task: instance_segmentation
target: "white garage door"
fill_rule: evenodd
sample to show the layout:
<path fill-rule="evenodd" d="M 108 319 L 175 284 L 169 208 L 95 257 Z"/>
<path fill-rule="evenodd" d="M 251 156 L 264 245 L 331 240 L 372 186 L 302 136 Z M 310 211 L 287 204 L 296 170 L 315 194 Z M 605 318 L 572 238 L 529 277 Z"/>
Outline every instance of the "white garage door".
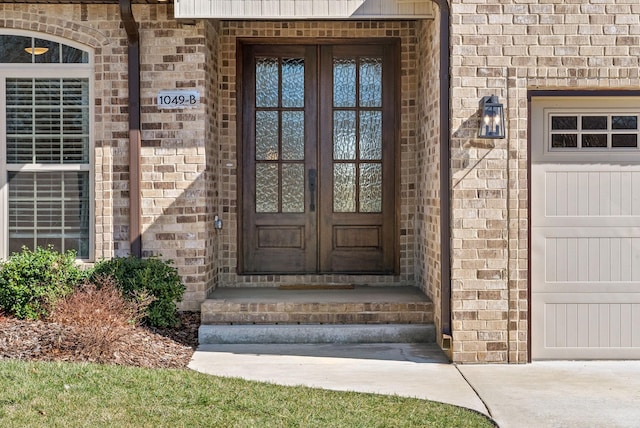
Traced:
<path fill-rule="evenodd" d="M 532 164 L 531 215 L 532 359 L 640 359 L 640 140 L 639 135 L 640 97 L 576 97 L 570 98 L 541 97 L 532 99 L 531 154 Z"/>

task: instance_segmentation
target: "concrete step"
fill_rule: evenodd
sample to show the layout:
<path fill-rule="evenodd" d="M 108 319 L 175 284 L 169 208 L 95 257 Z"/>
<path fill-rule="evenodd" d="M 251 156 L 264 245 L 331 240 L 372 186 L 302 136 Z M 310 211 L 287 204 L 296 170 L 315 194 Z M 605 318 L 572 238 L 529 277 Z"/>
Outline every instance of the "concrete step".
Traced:
<path fill-rule="evenodd" d="M 327 324 L 312 324 L 298 325 L 285 324 L 281 325 L 201 325 L 199 331 L 199 344 L 284 344 L 321 343 L 359 344 L 366 343 L 435 343 L 435 326 L 431 324 L 408 325 L 404 324 L 351 324 L 347 325 Z"/>
<path fill-rule="evenodd" d="M 202 305 L 201 314 L 202 324 L 199 331 L 199 344 L 240 344 L 277 343 L 286 344 L 309 343 L 435 343 L 435 328 L 433 324 L 433 305 L 421 291 L 413 287 L 385 287 L 355 286 L 351 288 L 341 287 L 332 289 L 226 288 L 218 289 Z"/>

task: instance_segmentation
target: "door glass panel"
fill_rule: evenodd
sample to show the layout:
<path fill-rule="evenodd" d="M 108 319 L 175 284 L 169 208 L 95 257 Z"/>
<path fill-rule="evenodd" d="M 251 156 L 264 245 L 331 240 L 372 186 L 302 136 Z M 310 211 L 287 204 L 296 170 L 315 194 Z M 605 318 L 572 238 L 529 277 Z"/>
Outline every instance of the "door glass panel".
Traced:
<path fill-rule="evenodd" d="M 356 101 L 356 62 L 355 58 L 334 58 L 333 63 L 333 102 L 335 107 L 355 107 Z"/>
<path fill-rule="evenodd" d="M 278 107 L 279 73 L 278 58 L 267 57 L 269 58 L 256 58 L 256 107 Z"/>
<path fill-rule="evenodd" d="M 336 163 L 334 166 L 334 175 L 333 180 L 334 184 L 333 193 L 333 206 L 334 212 L 356 212 L 356 169 L 354 163 Z"/>
<path fill-rule="evenodd" d="M 282 63 L 282 106 L 287 108 L 304 107 L 304 60 L 301 58 L 285 58 Z"/>
<path fill-rule="evenodd" d="M 278 111 L 256 111 L 256 160 L 278 160 Z"/>
<path fill-rule="evenodd" d="M 304 186 L 305 182 L 304 177 L 304 165 L 296 163 L 284 163 L 282 167 L 282 212 L 297 213 L 304 212 Z"/>
<path fill-rule="evenodd" d="M 360 111 L 359 140 L 360 159 L 373 160 L 380 160 L 382 157 L 382 113 L 379 111 Z"/>
<path fill-rule="evenodd" d="M 379 58 L 360 58 L 360 85 L 359 89 L 360 97 L 360 107 L 382 107 L 382 59 L 378 57 Z"/>
<path fill-rule="evenodd" d="M 278 194 L 279 187 L 278 164 L 257 163 L 256 166 L 256 212 L 261 213 L 273 213 L 278 212 L 279 199 Z"/>
<path fill-rule="evenodd" d="M 359 195 L 360 208 L 359 212 L 382 212 L 382 165 L 378 163 L 360 163 L 360 170 L 359 184 L 360 188 Z"/>
<path fill-rule="evenodd" d="M 304 164 L 282 161 L 305 161 L 305 121 L 304 108 L 305 83 L 304 58 L 264 57 L 256 59 L 256 95 L 255 143 L 256 161 L 276 161 L 274 162 L 257 162 L 256 167 L 256 213 L 304 212 Z"/>
<path fill-rule="evenodd" d="M 282 114 L 282 158 L 288 160 L 304 160 L 304 111 L 284 111 Z"/>
<path fill-rule="evenodd" d="M 356 115 L 354 111 L 349 111 L 340 110 L 334 111 L 333 118 L 333 133 L 334 155 L 334 159 L 339 160 L 351 160 L 356 159 Z"/>

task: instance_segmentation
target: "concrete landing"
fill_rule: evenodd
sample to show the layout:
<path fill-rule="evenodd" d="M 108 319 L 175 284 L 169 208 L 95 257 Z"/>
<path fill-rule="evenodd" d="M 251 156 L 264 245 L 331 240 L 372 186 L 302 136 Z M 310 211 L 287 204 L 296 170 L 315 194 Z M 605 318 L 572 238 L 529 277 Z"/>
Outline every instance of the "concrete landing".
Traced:
<path fill-rule="evenodd" d="M 467 407 L 491 416 L 501 428 L 601 428 L 640 428 L 640 361 L 549 361 L 520 365 L 460 365 L 448 364 L 446 358 L 436 345 L 422 344 L 383 344 L 349 345 L 327 344 L 319 345 L 200 345 L 188 367 L 198 371 L 214 375 L 236 377 L 285 385 L 302 385 L 334 390 L 364 392 L 414 397 Z"/>
<path fill-rule="evenodd" d="M 406 286 L 355 286 L 351 289 L 331 288 L 323 289 L 292 290 L 273 287 L 253 288 L 218 288 L 211 294 L 210 299 L 223 300 L 238 303 L 276 303 L 280 302 L 299 303 L 359 303 L 363 302 L 380 303 L 395 302 L 399 303 L 420 302 L 429 302 L 428 298 L 418 288 Z"/>
<path fill-rule="evenodd" d="M 193 370 L 218 376 L 235 377 L 292 386 L 300 385 L 335 390 L 396 395 L 426 399 L 467 407 L 486 414 L 487 410 L 473 390 L 464 380 L 454 365 L 448 364 L 446 357 L 436 345 L 420 344 L 380 344 L 350 345 L 329 344 L 323 345 L 200 345 L 189 366 Z"/>

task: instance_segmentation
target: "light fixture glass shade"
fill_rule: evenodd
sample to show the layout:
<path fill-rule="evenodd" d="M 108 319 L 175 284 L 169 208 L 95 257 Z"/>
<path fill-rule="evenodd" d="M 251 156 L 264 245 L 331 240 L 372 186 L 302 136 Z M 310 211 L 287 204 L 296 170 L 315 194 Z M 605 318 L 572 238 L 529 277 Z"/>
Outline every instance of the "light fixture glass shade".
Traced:
<path fill-rule="evenodd" d="M 498 139 L 505 138 L 505 132 L 504 109 L 497 96 L 494 95 L 483 97 L 480 103 L 481 111 L 482 113 L 478 137 L 488 139 Z"/>
<path fill-rule="evenodd" d="M 29 48 L 25 48 L 25 51 L 30 54 L 35 55 L 41 55 L 49 51 L 49 48 L 43 47 L 27 47 Z"/>

